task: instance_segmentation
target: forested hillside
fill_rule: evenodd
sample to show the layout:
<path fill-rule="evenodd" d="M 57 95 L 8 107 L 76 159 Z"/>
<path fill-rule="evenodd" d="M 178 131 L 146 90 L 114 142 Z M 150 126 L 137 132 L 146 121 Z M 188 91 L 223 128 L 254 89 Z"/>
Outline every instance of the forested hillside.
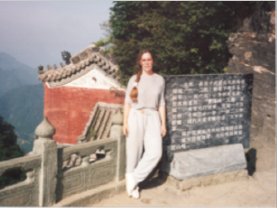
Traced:
<path fill-rule="evenodd" d="M 126 83 L 129 76 L 135 72 L 136 57 L 140 49 L 150 49 L 155 56 L 155 67 L 161 74 L 168 74 L 223 73 L 230 57 L 226 42 L 231 32 L 235 32 L 241 25 L 244 18 L 250 16 L 259 7 L 274 6 L 274 2 L 199 2 L 195 1 L 175 2 L 142 2 L 115 2 L 111 10 L 111 14 L 110 21 L 108 26 L 109 36 L 98 42 L 98 46 L 105 46 L 106 52 L 112 56 L 115 61 L 119 64 L 123 83 Z"/>

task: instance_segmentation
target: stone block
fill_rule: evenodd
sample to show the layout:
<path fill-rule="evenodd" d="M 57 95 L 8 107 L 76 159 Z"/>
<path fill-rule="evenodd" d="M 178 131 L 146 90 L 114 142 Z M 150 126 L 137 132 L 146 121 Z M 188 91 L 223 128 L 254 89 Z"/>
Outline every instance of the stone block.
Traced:
<path fill-rule="evenodd" d="M 242 144 L 232 144 L 228 145 L 224 145 L 220 146 L 187 151 L 174 153 L 172 162 L 170 163 L 168 167 L 165 171 L 178 180 L 182 180 L 202 176 L 206 176 L 221 173 L 232 171 L 236 171 L 241 170 L 246 168 L 246 159 L 244 154 L 244 150 Z"/>

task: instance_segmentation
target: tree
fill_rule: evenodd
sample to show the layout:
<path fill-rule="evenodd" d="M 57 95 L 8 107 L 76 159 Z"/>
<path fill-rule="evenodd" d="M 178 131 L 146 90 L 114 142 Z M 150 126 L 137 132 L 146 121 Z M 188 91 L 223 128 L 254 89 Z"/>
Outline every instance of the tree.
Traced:
<path fill-rule="evenodd" d="M 234 32 L 242 22 L 243 19 L 252 13 L 256 4 L 255 2 L 161 2 L 143 2 L 115 2 L 111 10 L 110 24 L 111 30 L 110 40 L 112 44 L 112 54 L 120 68 L 123 84 L 135 71 L 135 61 L 139 50 L 147 48 L 153 52 L 156 65 L 154 67 L 162 74 L 184 74 L 207 73 L 221 73 L 226 65 L 230 57 L 226 42 L 230 32 Z"/>
<path fill-rule="evenodd" d="M 17 138 L 16 134 L 14 132 L 14 127 L 8 123 L 4 121 L 2 117 L 0 115 L 0 161 L 1 161 L 17 157 L 23 156 L 23 153 L 19 146 L 16 144 Z"/>
<path fill-rule="evenodd" d="M 3 119 L 0 115 L 0 161 L 11 159 L 17 157 L 23 156 L 23 152 L 20 148 L 16 143 L 17 137 L 15 133 L 14 132 L 14 127 L 3 120 Z M 5 171 L 0 177 L 0 188 L 2 188 L 6 186 L 7 185 L 20 181 L 25 180 L 26 176 L 20 168 L 16 168 Z"/>

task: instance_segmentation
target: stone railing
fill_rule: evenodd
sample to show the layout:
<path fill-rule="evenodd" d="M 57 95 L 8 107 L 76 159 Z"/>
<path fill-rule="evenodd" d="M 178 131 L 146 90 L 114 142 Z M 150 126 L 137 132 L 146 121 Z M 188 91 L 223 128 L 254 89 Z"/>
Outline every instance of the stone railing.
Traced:
<path fill-rule="evenodd" d="M 0 174 L 1 176 L 4 172 L 14 168 L 19 168 L 25 171 L 27 176 L 25 180 L 16 184 L 5 187 L 2 189 L 0 189 L 0 206 L 37 206 L 39 203 L 39 175 L 41 168 L 41 155 L 33 155 L 31 156 L 27 156 L 9 160 L 7 161 L 0 162 Z"/>
<path fill-rule="evenodd" d="M 0 189 L 0 206 L 50 206 L 55 204 L 70 196 L 98 188 L 102 185 L 113 183 L 112 186 L 116 188 L 124 178 L 125 158 L 125 141 L 122 135 L 122 118 L 121 107 L 119 107 L 117 112 L 113 114 L 112 123 L 108 138 L 100 140 L 77 144 L 69 147 L 58 148 L 56 143 L 52 138 L 55 131 L 49 122 L 45 118 L 42 122 L 36 129 L 35 133 L 37 138 L 34 142 L 33 151 L 27 156 L 0 162 L 0 175 L 10 169 L 19 168 L 25 171 L 27 176 L 25 180 L 9 186 Z"/>

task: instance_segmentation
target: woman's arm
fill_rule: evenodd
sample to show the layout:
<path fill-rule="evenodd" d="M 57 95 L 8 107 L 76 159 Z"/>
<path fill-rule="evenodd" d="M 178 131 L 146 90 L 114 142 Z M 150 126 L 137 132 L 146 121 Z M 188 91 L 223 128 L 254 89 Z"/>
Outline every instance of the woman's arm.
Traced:
<path fill-rule="evenodd" d="M 123 133 L 126 137 L 128 134 L 128 118 L 129 112 L 131 108 L 131 105 L 132 101 L 130 97 L 130 93 L 132 89 L 134 80 L 135 78 L 135 76 L 132 76 L 129 80 L 127 86 L 125 94 L 124 106 L 123 121 Z"/>
<path fill-rule="evenodd" d="M 126 137 L 128 134 L 128 117 L 131 106 L 130 108 L 130 104 L 126 103 L 124 105 L 124 116 L 123 120 L 124 118 L 123 123 L 123 133 Z"/>
<path fill-rule="evenodd" d="M 166 126 L 166 112 L 165 105 L 161 105 L 159 108 L 159 112 L 161 120 L 161 134 L 163 138 L 165 136 L 167 131 Z"/>

